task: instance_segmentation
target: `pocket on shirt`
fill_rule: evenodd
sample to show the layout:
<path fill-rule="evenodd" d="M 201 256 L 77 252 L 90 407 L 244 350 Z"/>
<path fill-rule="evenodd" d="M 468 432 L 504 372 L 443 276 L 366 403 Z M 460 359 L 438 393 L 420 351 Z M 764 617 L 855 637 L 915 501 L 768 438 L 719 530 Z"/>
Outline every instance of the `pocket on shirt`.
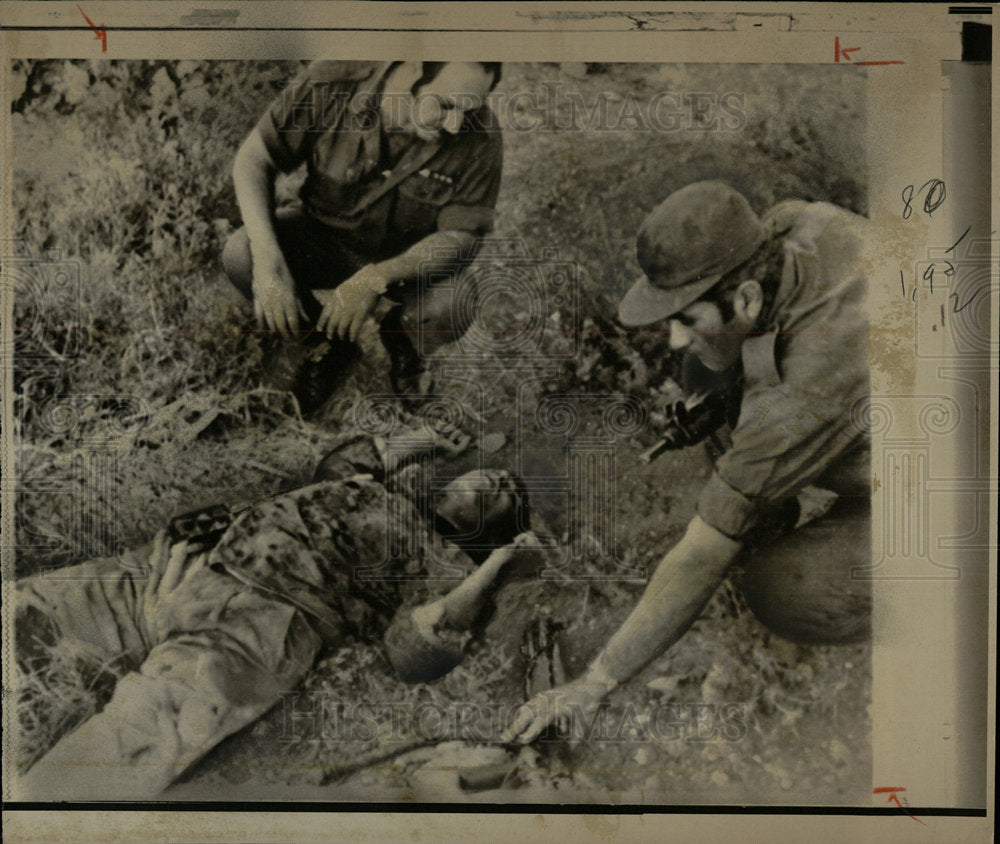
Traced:
<path fill-rule="evenodd" d="M 364 186 L 356 181 L 342 181 L 323 174 L 315 174 L 308 177 L 302 191 L 302 198 L 309 211 L 322 217 L 336 218 L 348 221 L 353 217 L 354 210 L 364 195 Z"/>
<path fill-rule="evenodd" d="M 394 221 L 397 229 L 410 233 L 429 234 L 437 229 L 437 216 L 441 209 L 451 201 L 455 193 L 455 182 L 449 177 L 433 171 L 425 170 L 410 176 L 398 185 L 398 198 Z"/>

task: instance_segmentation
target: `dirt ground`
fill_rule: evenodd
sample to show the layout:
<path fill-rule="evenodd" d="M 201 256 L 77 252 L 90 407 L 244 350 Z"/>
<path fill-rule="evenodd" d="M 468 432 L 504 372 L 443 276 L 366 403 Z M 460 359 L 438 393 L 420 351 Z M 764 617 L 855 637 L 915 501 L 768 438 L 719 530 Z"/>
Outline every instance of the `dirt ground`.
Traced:
<path fill-rule="evenodd" d="M 540 617 L 562 624 L 558 639 L 569 678 L 582 671 L 639 598 L 645 578 L 686 526 L 711 463 L 701 447 L 666 454 L 646 467 L 636 459 L 654 435 L 634 412 L 671 396 L 673 362 L 658 331 L 628 335 L 613 325 L 614 304 L 638 274 L 634 236 L 645 214 L 672 190 L 695 180 L 720 177 L 742 190 L 758 212 L 785 197 L 832 201 L 864 214 L 864 75 L 836 67 L 535 64 L 507 66 L 499 94 L 531 91 L 540 97 L 505 113 L 505 166 L 495 232 L 471 271 L 486 279 L 521 272 L 537 298 L 500 292 L 482 304 L 477 324 L 498 335 L 522 332 L 529 344 L 512 353 L 475 345 L 448 347 L 431 360 L 432 392 L 473 406 L 487 431 L 504 433 L 507 446 L 484 461 L 525 475 L 537 524 L 565 548 L 577 549 L 546 578 L 507 582 L 495 596 L 495 609 L 458 669 L 434 683 L 409 686 L 395 679 L 377 645 L 361 643 L 324 656 L 301 688 L 258 722 L 215 749 L 168 793 L 172 799 L 263 799 L 536 802 L 850 804 L 870 790 L 871 646 L 798 646 L 769 633 L 744 605 L 733 573 L 683 640 L 611 695 L 588 741 L 545 740 L 521 752 L 497 745 L 498 725 L 480 718 L 523 701 L 522 634 Z M 232 153 L 293 64 L 189 63 L 194 68 L 68 63 L 49 69 L 47 93 L 21 97 L 14 124 L 15 150 L 50 144 L 56 170 L 20 158 L 15 163 L 14 205 L 24 214 L 18 236 L 37 252 L 57 247 L 87 267 L 85 343 L 52 351 L 66 360 L 54 382 L 23 366 L 17 375 L 20 426 L 19 473 L 26 487 L 65 470 L 90 429 L 54 433 L 38 410 L 52 396 L 95 393 L 132 396 L 150 410 L 141 428 L 126 428 L 117 446 L 117 541 L 128 546 L 144 541 L 172 515 L 205 504 L 246 500 L 304 482 L 365 394 L 388 391 L 384 355 L 373 337 L 363 341 L 367 356 L 339 393 L 311 418 L 301 419 L 286 396 L 271 395 L 261 384 L 261 345 L 254 333 L 218 330 L 250 326 L 249 309 L 220 277 L 214 261 L 227 233 L 240 223 L 227 174 Z M 662 91 L 741 95 L 743 119 L 735 131 L 651 131 L 624 120 L 602 132 L 573 128 L 567 107 L 538 104 L 551 84 L 621 111 L 632 97 L 642 108 Z M 571 456 L 596 437 L 614 461 L 604 499 L 587 509 L 567 493 Z M 22 500 L 23 530 L 49 538 L 66 532 L 57 500 L 44 491 Z M 112 182 L 87 186 L 94 163 L 69 156 L 76 132 L 100 134 Z M 139 116 L 114 111 L 112 92 L 141 81 L 149 93 Z M 17 563 L 23 574 L 71 561 L 66 548 L 54 543 Z M 166 217 L 142 210 L 159 184 L 183 183 L 179 194 Z M 461 772 L 487 766 L 508 772 L 482 791 L 460 786 Z M 475 447 L 455 460 L 437 462 L 441 476 L 457 475 L 485 459 Z M 546 419 L 537 408 L 559 396 L 570 397 L 571 426 L 555 407 Z M 210 103 L 224 91 L 230 73 L 240 80 L 224 114 Z M 102 105 L 77 98 L 69 82 L 102 94 Z M 95 495 L 89 518 L 108 521 L 108 502 Z M 625 414 L 609 435 L 606 411 L 618 403 Z M 27 367 L 48 354 L 31 347 Z M 26 69 L 28 92 L 41 71 Z M 594 523 L 593 507 L 612 518 Z M 64 318 L 45 299 L 52 320 Z"/>
<path fill-rule="evenodd" d="M 460 668 L 443 680 L 413 688 L 395 679 L 376 646 L 350 647 L 319 663 L 301 695 L 291 696 L 254 727 L 228 740 L 170 792 L 172 797 L 226 799 L 372 800 L 445 801 L 682 804 L 769 803 L 843 806 L 866 796 L 870 777 L 870 645 L 799 646 L 769 633 L 746 608 L 732 578 L 728 578 L 694 627 L 676 646 L 611 695 L 588 736 L 571 742 L 549 737 L 523 753 L 496 744 L 500 723 L 474 727 L 477 709 L 467 718 L 466 707 L 494 707 L 506 717 L 524 698 L 525 659 L 520 647 L 525 632 L 540 617 L 564 626 L 557 636 L 567 676 L 582 673 L 640 596 L 644 578 L 635 571 L 617 575 L 605 560 L 590 559 L 578 570 L 505 583 L 494 597 L 492 615 Z M 645 548 L 640 565 L 649 567 L 676 540 L 693 513 L 694 500 L 711 464 L 699 448 L 669 454 L 648 467 L 637 462 L 641 441 L 620 443 L 621 468 L 614 507 L 620 546 Z M 461 788 L 460 775 L 483 766 L 511 766 L 516 768 L 499 787 L 476 791 Z M 349 710 L 359 701 L 396 701 L 404 714 L 399 724 L 389 724 L 387 712 Z M 565 528 L 565 513 L 550 501 L 535 524 L 558 537 Z M 389 756 L 320 786 L 325 771 L 372 754 Z M 345 707 L 344 728 L 331 737 L 320 734 L 330 708 Z M 469 453 L 446 470 L 458 474 L 477 460 Z M 431 721 L 415 725 L 407 719 L 425 704 Z M 506 449 L 490 461 L 503 466 Z M 366 726 L 351 728 L 351 717 Z"/>

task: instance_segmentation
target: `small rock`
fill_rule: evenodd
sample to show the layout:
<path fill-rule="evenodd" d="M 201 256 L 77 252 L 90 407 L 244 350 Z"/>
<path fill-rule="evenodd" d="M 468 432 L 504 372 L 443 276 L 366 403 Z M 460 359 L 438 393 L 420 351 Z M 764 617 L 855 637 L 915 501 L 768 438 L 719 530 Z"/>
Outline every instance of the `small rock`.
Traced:
<path fill-rule="evenodd" d="M 669 698 L 677 689 L 681 679 L 675 677 L 663 677 L 652 680 L 646 684 L 647 688 L 664 696 Z"/>
<path fill-rule="evenodd" d="M 712 773 L 710 780 L 713 784 L 719 787 L 725 787 L 729 782 L 729 777 L 724 771 L 716 771 Z"/>

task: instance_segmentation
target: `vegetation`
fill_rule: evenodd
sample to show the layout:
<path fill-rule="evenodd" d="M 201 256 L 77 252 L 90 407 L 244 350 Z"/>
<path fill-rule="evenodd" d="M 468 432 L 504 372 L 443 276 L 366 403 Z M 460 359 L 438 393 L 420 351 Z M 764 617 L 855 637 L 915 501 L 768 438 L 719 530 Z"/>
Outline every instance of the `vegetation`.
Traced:
<path fill-rule="evenodd" d="M 262 376 L 266 339 L 254 328 L 249 307 L 221 276 L 217 260 L 226 238 L 240 223 L 229 173 L 236 148 L 299 63 L 227 62 L 14 61 L 12 115 L 17 354 L 13 397 L 17 442 L 19 576 L 146 542 L 174 514 L 211 503 L 244 501 L 303 483 L 368 392 L 389 392 L 384 354 L 373 335 L 362 340 L 366 355 L 342 390 L 311 418 L 303 419 L 292 396 L 266 388 Z M 566 442 L 543 431 L 534 416 L 538 400 L 557 392 L 597 396 L 582 409 L 581 434 L 599 429 L 603 401 L 631 396 L 649 405 L 671 396 L 673 364 L 660 333 L 626 334 L 613 323 L 614 303 L 638 274 L 633 239 L 643 216 L 671 190 L 704 177 L 729 180 L 761 211 L 781 198 L 829 200 L 864 213 L 864 75 L 855 68 L 770 65 L 524 65 L 507 65 L 497 96 L 505 134 L 505 167 L 494 241 L 471 270 L 487 280 L 527 264 L 539 280 L 543 309 L 537 341 L 512 356 L 474 346 L 446 348 L 431 363 L 437 391 L 476 403 L 490 429 L 521 437 L 542 467 L 560 459 Z M 750 614 L 729 580 L 682 642 L 611 696 L 610 712 L 624 740 L 545 746 L 522 758 L 529 786 L 559 790 L 564 799 L 640 799 L 653 803 L 769 799 L 849 803 L 869 764 L 870 648 L 796 647 L 769 634 Z M 431 685 L 408 687 L 394 679 L 375 645 L 361 645 L 325 657 L 304 686 L 340 700 L 436 701 L 442 706 L 520 700 L 518 631 L 540 612 L 563 620 L 569 674 L 580 671 L 639 596 L 642 579 L 685 525 L 708 466 L 700 449 L 666 456 L 647 468 L 634 460 L 653 435 L 642 430 L 618 440 L 619 481 L 611 504 L 621 536 L 619 561 L 610 561 L 558 497 L 538 496 L 536 510 L 553 532 L 587 550 L 553 580 L 515 585 L 497 597 L 498 612 L 459 671 Z M 350 760 L 379 746 L 378 732 L 360 741 L 287 741 L 281 706 L 254 727 L 234 737 L 189 775 L 189 784 L 320 781 L 332 759 Z M 23 677 L 18 709 L 24 760 L 33 759 L 105 698 L 111 686 L 74 654 L 64 655 L 48 677 Z M 428 749 L 336 781 L 316 796 L 416 794 L 436 759 Z M 738 703 L 740 728 L 707 741 L 642 735 L 668 702 L 691 713 Z M 730 98 L 729 131 L 703 131 L 681 95 L 677 130 L 644 129 L 629 110 L 645 115 L 661 92 Z M 477 327 L 518 332 L 538 318 L 522 296 L 499 294 L 482 303 Z M 102 483 L 86 472 L 94 453 L 110 468 Z M 559 287 L 560 266 L 570 268 L 575 297 Z M 279 198 L 291 200 L 299 175 L 279 183 Z M 455 463 L 456 474 L 479 457 L 471 452 Z M 576 97 L 545 99 L 555 85 Z M 510 446 L 492 460 L 514 461 Z M 459 365 L 462 380 L 444 370 Z"/>

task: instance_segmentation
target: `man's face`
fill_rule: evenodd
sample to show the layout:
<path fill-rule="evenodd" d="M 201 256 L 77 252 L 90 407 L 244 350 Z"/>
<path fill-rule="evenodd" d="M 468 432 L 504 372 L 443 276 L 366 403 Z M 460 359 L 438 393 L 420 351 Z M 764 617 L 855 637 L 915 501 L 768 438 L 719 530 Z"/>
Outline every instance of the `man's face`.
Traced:
<path fill-rule="evenodd" d="M 493 82 L 493 76 L 477 63 L 447 63 L 437 76 L 414 93 L 403 95 L 402 100 L 403 107 L 394 121 L 397 128 L 426 142 L 433 142 L 444 132 L 455 134 L 461 129 L 466 113 L 482 106 Z"/>
<path fill-rule="evenodd" d="M 696 301 L 669 319 L 670 336 L 669 341 L 671 350 L 689 352 L 695 355 L 708 369 L 719 372 L 725 371 L 739 360 L 743 343 L 752 324 L 748 324 L 738 313 L 730 322 L 724 324 L 718 304 L 706 301 Z"/>
<path fill-rule="evenodd" d="M 464 534 L 471 534 L 481 527 L 487 528 L 499 520 L 512 516 L 516 505 L 516 489 L 513 477 L 505 470 L 485 469 L 472 471 L 453 480 L 445 487 L 437 505 L 437 513 Z"/>

